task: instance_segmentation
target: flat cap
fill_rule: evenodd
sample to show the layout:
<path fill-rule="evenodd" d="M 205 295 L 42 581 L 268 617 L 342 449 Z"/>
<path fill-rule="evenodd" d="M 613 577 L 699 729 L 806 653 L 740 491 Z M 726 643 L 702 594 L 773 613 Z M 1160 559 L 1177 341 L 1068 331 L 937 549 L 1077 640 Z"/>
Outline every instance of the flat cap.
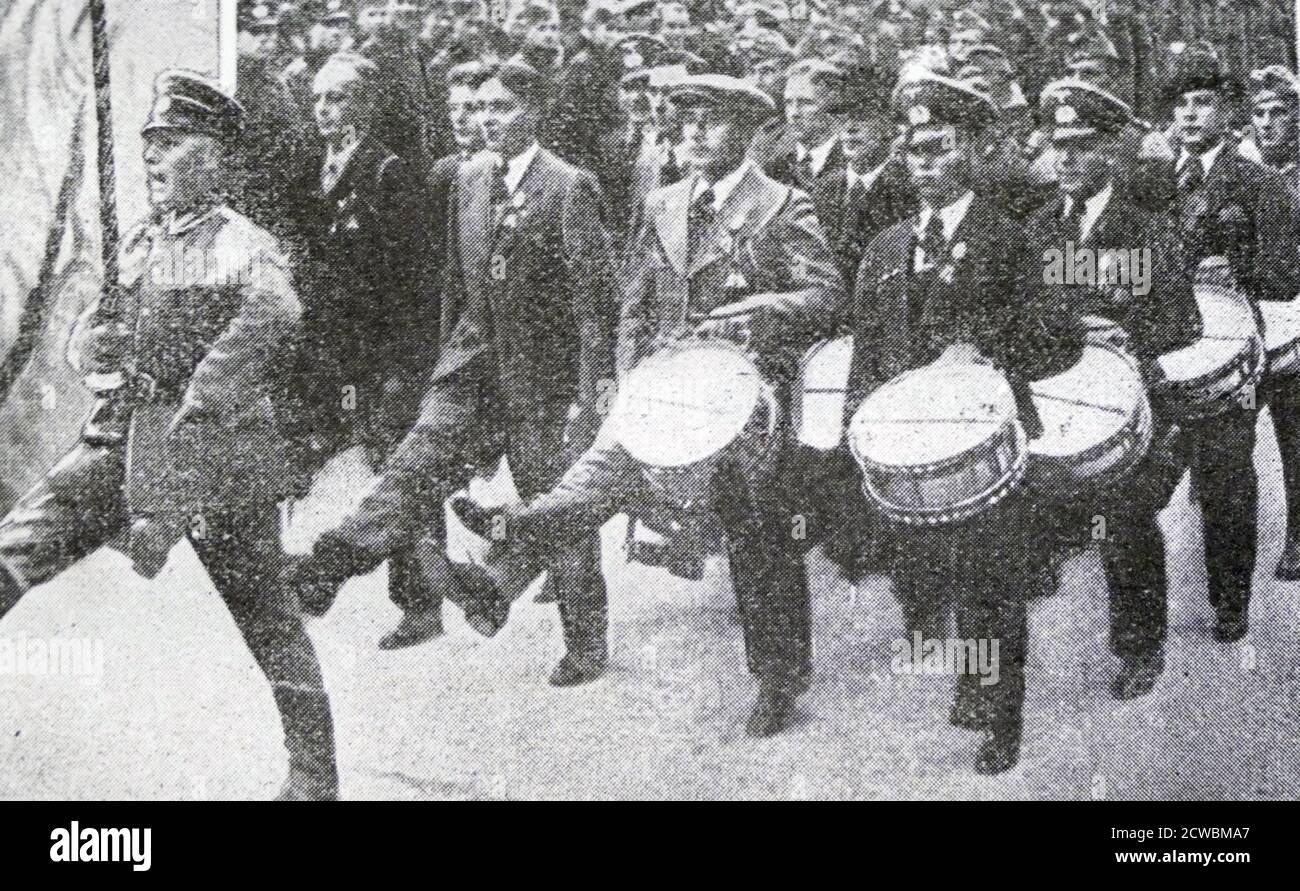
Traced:
<path fill-rule="evenodd" d="M 1283 65 L 1270 65 L 1250 72 L 1249 81 L 1249 95 L 1252 103 L 1257 104 L 1280 100 L 1290 102 L 1300 101 L 1300 87 L 1295 74 Z"/>
<path fill-rule="evenodd" d="M 688 76 L 679 80 L 669 88 L 669 99 L 680 107 L 689 107 L 704 104 L 745 110 L 765 117 L 775 113 L 777 106 L 771 97 L 757 87 L 739 78 L 724 74 L 708 73 Z"/>
<path fill-rule="evenodd" d="M 236 138 L 242 129 L 243 108 L 235 99 L 224 92 L 210 79 L 191 71 L 172 69 L 161 73 L 155 80 L 153 105 L 142 132 L 170 129 L 209 135 L 225 140 Z"/>
<path fill-rule="evenodd" d="M 1043 90 L 1039 101 L 1044 124 L 1052 128 L 1050 134 L 1052 139 L 1064 139 L 1106 133 L 1119 133 L 1134 117 L 1130 106 L 1120 98 L 1098 86 L 1082 80 L 1067 78 L 1050 83 Z"/>

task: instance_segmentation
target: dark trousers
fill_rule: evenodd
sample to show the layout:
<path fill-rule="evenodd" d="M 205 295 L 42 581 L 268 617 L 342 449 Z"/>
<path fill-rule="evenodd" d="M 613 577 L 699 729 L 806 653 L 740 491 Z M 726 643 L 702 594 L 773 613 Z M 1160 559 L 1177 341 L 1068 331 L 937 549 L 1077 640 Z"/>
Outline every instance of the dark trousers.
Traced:
<path fill-rule="evenodd" d="M 730 570 L 741 617 L 748 669 L 762 681 L 798 694 L 807 688 L 811 673 L 811 637 L 810 602 L 803 559 L 804 543 L 796 535 L 788 453 L 782 453 L 773 464 L 733 460 L 723 461 L 710 481 L 700 481 L 701 489 L 690 500 L 717 513 L 727 540 Z M 634 514 L 648 509 L 657 496 L 647 484 L 640 464 L 613 440 L 606 426 L 593 445 L 564 475 L 551 491 L 532 499 L 516 517 L 521 538 L 547 549 L 562 546 L 582 529 L 594 529 L 623 509 Z"/>
<path fill-rule="evenodd" d="M 1025 663 L 1027 648 L 1027 603 L 1042 585 L 1050 567 L 1050 550 L 1024 495 L 1014 495 L 987 513 L 952 528 L 918 529 L 892 524 L 880 530 L 887 539 L 888 560 L 908 637 L 918 632 L 926 639 L 946 639 L 948 612 L 955 614 L 957 637 L 963 640 L 998 642 L 998 682 L 984 685 L 980 676 L 968 670 L 956 677 L 954 708 L 981 730 L 1020 734 L 1025 690 Z"/>
<path fill-rule="evenodd" d="M 291 594 L 282 585 L 278 510 L 276 504 L 253 503 L 202 512 L 202 524 L 191 524 L 188 533 L 192 544 L 257 663 L 272 686 L 292 764 L 316 776 L 335 775 L 332 718 L 316 654 Z M 128 517 L 122 494 L 123 460 L 120 450 L 92 449 L 82 445 L 69 454 L 0 521 L 0 618 L 29 590 L 52 579 L 75 562 L 109 542 L 126 528 Z"/>
<path fill-rule="evenodd" d="M 492 375 L 481 373 L 483 365 L 477 362 L 431 387 L 423 399 L 419 419 L 386 461 L 375 488 L 340 526 L 326 535 L 363 556 L 361 561 L 375 567 L 388 556 L 408 551 L 418 538 L 426 535 L 438 542 L 446 541 L 444 501 L 467 484 L 478 467 L 494 467 L 505 454 L 522 498 L 550 487 L 566 467 L 566 450 L 562 439 L 569 404 L 544 404 L 528 408 L 505 406 Z M 593 531 L 555 555 L 547 567 L 554 579 L 567 646 L 580 651 L 598 639 L 603 646 L 606 621 L 606 594 L 600 570 L 599 536 Z"/>
<path fill-rule="evenodd" d="M 1108 496 L 1096 508 L 1091 517 L 1077 517 L 1080 530 L 1090 530 L 1093 515 L 1103 518 L 1106 536 L 1099 547 L 1103 570 L 1108 583 L 1111 651 L 1121 658 L 1130 660 L 1161 655 L 1167 635 L 1168 585 L 1164 537 L 1158 525 L 1158 514 L 1166 507 L 1183 474 L 1179 435 L 1167 425 L 1160 425 L 1154 436 L 1151 450 L 1123 481 L 1108 489 Z"/>
<path fill-rule="evenodd" d="M 1183 425 L 1182 454 L 1191 471 L 1193 489 L 1202 511 L 1210 603 L 1222 617 L 1229 619 L 1247 615 L 1256 560 L 1258 491 L 1253 459 L 1256 437 L 1257 410 L 1234 406 L 1220 415 Z"/>
<path fill-rule="evenodd" d="M 1300 536 L 1300 376 L 1289 376 L 1266 380 L 1262 390 L 1262 402 L 1268 403 L 1280 455 L 1286 499 L 1287 532 L 1288 540 Z"/>

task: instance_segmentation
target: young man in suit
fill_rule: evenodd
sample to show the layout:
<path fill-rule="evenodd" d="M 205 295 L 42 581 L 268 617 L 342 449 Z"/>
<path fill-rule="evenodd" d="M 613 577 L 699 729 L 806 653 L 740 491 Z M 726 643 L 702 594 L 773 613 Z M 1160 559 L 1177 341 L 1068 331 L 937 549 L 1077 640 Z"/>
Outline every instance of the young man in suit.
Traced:
<path fill-rule="evenodd" d="M 686 77 L 671 87 L 670 98 L 682 116 L 683 139 L 695 175 L 650 194 L 642 225 L 628 254 L 626 295 L 619 335 L 619 369 L 624 372 L 655 350 L 660 341 L 694 333 L 731 339 L 748 327 L 760 369 L 776 387 L 785 410 L 800 355 L 818 336 L 833 328 L 844 310 L 844 294 L 834 261 L 806 194 L 768 178 L 745 154 L 758 125 L 776 110 L 771 98 L 753 86 L 727 75 L 705 74 Z M 796 697 L 807 688 L 811 669 L 809 598 L 801 543 L 794 535 L 793 466 L 784 428 L 775 461 L 762 467 L 726 460 L 696 499 L 716 512 L 728 539 L 730 571 L 739 604 L 748 665 L 758 679 L 759 693 L 746 727 L 751 736 L 769 736 L 788 726 Z M 461 501 L 456 507 L 476 529 L 503 528 L 511 544 L 546 552 L 596 528 L 615 512 L 648 504 L 640 466 L 605 428 L 592 446 L 550 491 L 496 513 Z M 736 273 L 745 281 L 743 296 L 728 285 Z"/>
<path fill-rule="evenodd" d="M 846 423 L 869 393 L 903 372 L 943 359 L 984 356 L 1005 373 L 1017 395 L 1022 421 L 1031 439 L 1042 431 L 1027 385 L 1076 363 L 1082 342 L 1077 320 L 1062 309 L 1058 295 L 1044 283 L 1042 254 L 1019 227 L 970 189 L 981 136 L 996 120 L 996 109 L 986 95 L 944 75 L 917 75 L 897 96 L 906 123 L 905 159 L 920 198 L 920 213 L 884 230 L 868 247 L 857 275 L 853 327 L 855 339 L 846 414 Z M 949 610 L 955 612 L 958 638 L 1000 642 L 1000 677 L 987 687 L 975 673 L 958 676 L 951 722 L 984 735 L 976 760 L 976 771 L 989 774 L 1005 771 L 1018 761 L 1022 731 L 1028 599 L 1048 569 L 1047 558 L 1028 499 L 1017 491 L 988 511 L 958 526 L 917 529 L 896 524 L 884 529 L 892 539 L 888 563 L 903 611 L 906 634 L 920 632 L 923 638 L 944 638 Z"/>
<path fill-rule="evenodd" d="M 841 118 L 831 108 L 842 93 L 845 73 L 835 66 L 817 59 L 804 59 L 792 65 L 786 73 L 783 96 L 786 127 L 774 139 L 756 141 L 752 154 L 767 174 L 776 180 L 812 193 L 820 179 L 842 168 L 846 161 L 840 141 Z"/>
<path fill-rule="evenodd" d="M 1111 321 L 1124 332 L 1118 338 L 1139 363 L 1148 389 L 1162 380 L 1157 358 L 1194 342 L 1202 329 L 1189 275 L 1175 234 L 1166 217 L 1155 217 L 1139 209 L 1121 186 L 1124 176 L 1120 148 L 1133 111 L 1124 100 L 1086 81 L 1067 79 L 1047 85 L 1041 99 L 1042 119 L 1050 125 L 1059 194 L 1032 218 L 1029 228 L 1045 247 L 1071 257 L 1080 248 L 1131 260 L 1133 250 L 1145 253 L 1143 280 L 1079 282 L 1066 289 L 1067 312 Z M 1163 670 L 1168 591 L 1163 537 L 1157 520 L 1181 478 L 1183 470 L 1173 418 L 1165 415 L 1168 407 L 1156 402 L 1152 449 L 1127 477 L 1099 499 L 1063 505 L 1063 532 L 1077 540 L 1089 535 L 1096 516 L 1106 520 L 1106 537 L 1101 544 L 1102 563 L 1109 589 L 1112 649 L 1122 662 L 1110 688 L 1115 699 L 1128 700 L 1150 692 Z"/>
<path fill-rule="evenodd" d="M 1225 257 L 1234 284 L 1248 300 L 1292 300 L 1300 290 L 1300 262 L 1295 245 L 1300 242 L 1300 215 L 1295 198 L 1280 175 L 1239 155 L 1230 143 L 1230 122 L 1240 87 L 1210 54 L 1189 48 L 1177 56 L 1163 94 L 1173 106 L 1179 148 L 1174 167 L 1177 194 L 1174 207 L 1189 269 L 1194 270 L 1208 257 Z M 1203 512 L 1210 600 L 1218 615 L 1212 634 L 1221 642 L 1237 642 L 1248 633 L 1249 601 L 1256 554 L 1258 492 L 1253 459 L 1258 401 L 1242 400 L 1215 417 L 1187 428 L 1195 490 Z"/>
<path fill-rule="evenodd" d="M 849 76 L 842 94 L 827 107 L 829 112 L 845 117 L 838 141 L 846 157 L 846 163 L 818 179 L 812 193 L 818 216 L 837 255 L 848 287 L 852 288 L 863 252 L 877 233 L 915 212 L 917 199 L 902 156 L 894 150 L 897 132 L 889 105 L 890 86 L 881 71 L 873 67 L 865 66 Z"/>
<path fill-rule="evenodd" d="M 443 223 L 443 214 L 430 204 L 416 172 L 374 136 L 371 126 L 379 71 L 371 61 L 354 54 L 336 54 L 321 68 L 313 83 L 315 120 L 324 146 L 324 154 L 311 160 L 293 190 L 290 211 L 302 241 L 298 271 L 306 309 L 293 383 L 297 414 L 290 422 L 304 488 L 329 459 L 355 445 L 361 445 L 375 470 L 413 423 L 426 376 L 432 365 L 437 326 L 436 267 L 441 261 L 434 235 Z M 385 649 L 417 643 L 437 633 L 439 621 L 434 595 L 422 586 L 410 553 L 395 555 L 390 567 L 390 596 L 404 611 L 399 629 L 380 643 Z"/>
<path fill-rule="evenodd" d="M 291 473 L 268 393 L 302 313 L 284 257 L 274 237 L 222 203 L 223 167 L 239 136 L 242 108 L 206 79 L 177 70 L 159 76 L 152 112 L 144 128 L 144 158 L 152 216 L 124 236 L 120 260 L 126 310 L 122 315 L 101 304 L 92 315 L 84 371 L 123 382 L 113 399 L 131 418 L 122 443 L 81 442 L 0 523 L 0 617 L 9 611 L 28 590 L 51 580 L 81 558 L 108 544 L 118 548 L 121 534 L 140 574 L 156 576 L 174 544 L 187 536 L 272 689 L 290 754 L 290 772 L 279 798 L 287 800 L 332 799 L 338 796 L 332 721 L 318 661 L 293 597 L 282 585 L 278 506 Z"/>
<path fill-rule="evenodd" d="M 344 582 L 412 546 L 422 535 L 435 543 L 425 565 L 435 584 L 461 603 L 473 628 L 490 636 L 500 628 L 510 605 L 490 591 L 482 571 L 445 559 L 444 501 L 467 483 L 474 467 L 493 467 L 506 454 L 516 483 L 523 496 L 547 489 L 592 440 L 599 421 L 597 397 L 612 380 L 614 328 L 619 298 L 612 253 L 600 215 L 601 199 L 594 179 L 539 146 L 535 134 L 545 107 L 546 81 L 535 69 L 509 61 L 493 67 L 475 96 L 487 151 L 459 167 L 449 202 L 448 256 L 445 264 L 438 358 L 415 425 L 390 456 L 374 489 L 339 527 L 322 535 L 311 556 L 296 563 L 292 583 L 310 612 L 324 614 Z M 605 658 L 605 592 L 599 569 L 598 537 L 593 533 L 580 538 L 552 560 L 567 652 L 550 680 L 557 685 L 574 684 L 603 669 Z"/>

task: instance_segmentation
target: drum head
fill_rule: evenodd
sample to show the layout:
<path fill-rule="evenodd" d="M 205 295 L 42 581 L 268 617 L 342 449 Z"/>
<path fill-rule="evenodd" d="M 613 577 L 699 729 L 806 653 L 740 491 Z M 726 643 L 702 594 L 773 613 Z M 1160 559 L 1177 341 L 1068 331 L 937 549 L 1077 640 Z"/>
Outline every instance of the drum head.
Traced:
<path fill-rule="evenodd" d="M 1090 344 L 1084 350 L 1080 362 L 1061 374 L 1032 384 L 1033 398 L 1044 428 L 1042 436 L 1030 442 L 1030 453 L 1050 457 L 1071 456 L 1106 442 L 1124 429 L 1139 412 L 1146 393 L 1140 374 L 1130 359 L 1115 350 Z"/>
<path fill-rule="evenodd" d="M 825 342 L 811 349 L 803 364 L 799 389 L 800 399 L 796 421 L 799 440 L 804 444 L 823 450 L 833 449 L 841 443 L 846 393 L 853 351 L 853 337 L 849 335 Z"/>
<path fill-rule="evenodd" d="M 1259 308 L 1264 320 L 1264 331 L 1266 348 L 1270 354 L 1290 347 L 1300 340 L 1300 298 L 1288 302 L 1272 301 L 1260 301 Z"/>
<path fill-rule="evenodd" d="M 682 467 L 710 458 L 735 440 L 753 416 L 764 384 L 755 366 L 741 351 L 727 345 L 702 343 L 670 348 L 648 357 L 628 374 L 620 390 L 611 419 L 615 438 L 638 462 L 654 467 Z"/>
<path fill-rule="evenodd" d="M 877 389 L 863 403 L 852 419 L 849 432 L 859 458 L 878 466 L 903 468 L 927 466 L 957 457 L 985 443 L 1016 417 L 1015 397 L 1004 375 L 990 366 L 974 364 L 931 365 L 908 372 Z"/>
<path fill-rule="evenodd" d="M 1158 363 L 1169 381 L 1193 381 L 1218 372 L 1229 367 L 1245 352 L 1249 351 L 1251 342 L 1258 339 L 1258 327 L 1251 309 L 1245 299 L 1233 291 L 1217 285 L 1198 284 L 1195 288 L 1195 295 L 1203 320 L 1203 333 L 1199 340 L 1181 349 L 1159 357 Z"/>

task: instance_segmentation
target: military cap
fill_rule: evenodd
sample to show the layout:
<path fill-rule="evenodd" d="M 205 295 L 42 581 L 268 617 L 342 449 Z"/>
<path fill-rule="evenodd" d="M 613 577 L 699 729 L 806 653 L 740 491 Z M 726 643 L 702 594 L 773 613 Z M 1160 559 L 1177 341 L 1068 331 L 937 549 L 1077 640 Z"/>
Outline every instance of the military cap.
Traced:
<path fill-rule="evenodd" d="M 675 82 L 669 89 L 669 100 L 679 107 L 690 107 L 703 104 L 742 109 L 763 117 L 769 116 L 777 111 L 775 101 L 766 93 L 744 80 L 728 75 L 713 73 L 689 75 Z"/>
<path fill-rule="evenodd" d="M 317 21 L 321 23 L 333 23 L 350 22 L 354 19 L 349 4 L 344 0 L 327 0 L 318 12 Z"/>
<path fill-rule="evenodd" d="M 274 30 L 279 29 L 281 12 L 267 3 L 258 3 L 251 6 L 244 4 L 239 4 L 239 29 L 250 32 Z"/>
<path fill-rule="evenodd" d="M 243 108 L 235 99 L 224 92 L 210 79 L 191 71 L 173 69 L 162 72 L 155 81 L 153 105 L 142 132 L 170 129 L 209 135 L 225 140 L 237 137 L 242 128 Z"/>
<path fill-rule="evenodd" d="M 659 58 L 667 49 L 667 43 L 657 35 L 640 32 L 633 32 L 620 37 L 615 44 L 622 56 L 624 72 L 631 72 L 657 64 Z"/>
<path fill-rule="evenodd" d="M 1297 82 L 1296 75 L 1283 65 L 1270 65 L 1251 72 L 1249 89 L 1251 102 L 1257 104 L 1280 100 L 1290 102 L 1300 101 L 1300 86 Z"/>
<path fill-rule="evenodd" d="M 1122 130 L 1133 119 L 1133 111 L 1126 102 L 1103 88 L 1079 79 L 1067 78 L 1050 83 L 1043 90 L 1040 100 L 1043 121 L 1053 128 L 1050 132 L 1052 139 L 1062 139 L 1106 133 L 1113 134 Z"/>
<path fill-rule="evenodd" d="M 1164 99 L 1174 100 L 1186 93 L 1201 90 L 1209 90 L 1222 93 L 1231 98 L 1239 98 L 1241 91 L 1240 85 L 1220 62 L 1214 48 L 1201 44 L 1187 44 L 1177 41 L 1169 47 L 1170 59 L 1169 68 L 1161 92 Z"/>
<path fill-rule="evenodd" d="M 997 120 L 998 112 L 994 103 L 988 95 L 959 80 L 929 71 L 917 71 L 906 81 L 900 83 L 895 92 L 895 107 L 901 118 L 906 122 L 910 136 L 915 136 L 918 131 L 950 125 L 977 131 L 981 130 Z"/>
<path fill-rule="evenodd" d="M 1121 62 L 1122 57 L 1116 45 L 1101 28 L 1086 28 L 1071 34 L 1067 39 L 1068 47 L 1066 54 L 1066 65 L 1078 64 L 1084 61 L 1098 59 L 1110 62 Z"/>

